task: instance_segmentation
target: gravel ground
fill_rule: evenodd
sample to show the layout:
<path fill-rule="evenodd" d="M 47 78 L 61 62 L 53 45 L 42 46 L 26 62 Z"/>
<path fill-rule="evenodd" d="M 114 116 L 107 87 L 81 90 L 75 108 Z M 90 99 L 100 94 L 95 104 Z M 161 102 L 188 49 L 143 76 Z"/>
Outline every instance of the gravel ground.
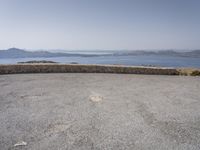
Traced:
<path fill-rule="evenodd" d="M 12 149 L 43 150 L 58 150 L 83 149 L 88 150 L 92 149 L 99 150 L 108 149 L 119 150 L 123 149 L 138 150 L 160 150 L 179 149 L 183 150 L 196 149 L 200 149 L 200 77 L 172 76 L 146 75 L 120 74 L 80 74 L 71 73 L 67 74 L 32 74 L 0 75 L 0 150 Z"/>

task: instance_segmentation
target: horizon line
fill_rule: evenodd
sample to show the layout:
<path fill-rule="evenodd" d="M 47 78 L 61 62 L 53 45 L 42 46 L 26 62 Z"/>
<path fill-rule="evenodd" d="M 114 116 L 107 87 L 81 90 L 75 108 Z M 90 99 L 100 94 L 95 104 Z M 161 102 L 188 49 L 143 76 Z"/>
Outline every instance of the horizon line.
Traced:
<path fill-rule="evenodd" d="M 47 49 L 43 48 L 33 49 L 25 48 L 9 47 L 11 48 L 4 49 L 0 49 L 1 50 L 17 49 L 21 50 L 32 51 L 168 51 L 170 50 L 175 51 L 179 51 L 183 50 L 185 51 L 190 50 L 188 51 L 195 50 L 200 50 L 200 48 L 192 49 L 187 48 L 183 49 L 179 48 L 163 48 L 157 49 L 159 48 L 155 49 L 157 48 L 153 49 L 66 49 L 62 48 L 64 49 L 56 48 L 52 49 L 46 48 Z"/>

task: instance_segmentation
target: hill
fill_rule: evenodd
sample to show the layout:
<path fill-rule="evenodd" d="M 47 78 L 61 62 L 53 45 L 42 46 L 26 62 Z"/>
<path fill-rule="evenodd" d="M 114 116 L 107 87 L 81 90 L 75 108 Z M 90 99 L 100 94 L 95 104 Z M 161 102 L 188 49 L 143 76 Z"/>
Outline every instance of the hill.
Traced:
<path fill-rule="evenodd" d="M 111 56 L 122 56 L 141 55 L 149 55 L 168 56 L 187 57 L 200 57 L 200 50 L 186 51 L 188 52 L 170 50 L 154 51 L 147 51 L 139 50 L 135 51 L 131 50 L 111 51 L 109 54 L 101 53 L 101 51 L 97 51 L 99 52 L 98 54 L 94 54 L 90 53 L 91 54 L 85 53 L 84 53 L 85 51 L 81 52 L 83 53 L 77 53 L 75 50 L 74 53 L 68 52 L 66 50 L 66 54 L 65 52 L 58 52 L 40 51 L 28 51 L 21 49 L 15 48 L 11 48 L 7 50 L 0 50 L 0 58 L 31 58 L 42 57 L 46 58 L 53 57 L 84 57 Z"/>
<path fill-rule="evenodd" d="M 0 50 L 0 58 L 28 58 L 45 57 L 68 57 L 77 56 L 88 57 L 97 56 L 95 55 L 82 54 L 62 53 L 56 53 L 45 51 L 28 51 L 21 49 L 15 48 L 11 48 L 7 50 Z"/>

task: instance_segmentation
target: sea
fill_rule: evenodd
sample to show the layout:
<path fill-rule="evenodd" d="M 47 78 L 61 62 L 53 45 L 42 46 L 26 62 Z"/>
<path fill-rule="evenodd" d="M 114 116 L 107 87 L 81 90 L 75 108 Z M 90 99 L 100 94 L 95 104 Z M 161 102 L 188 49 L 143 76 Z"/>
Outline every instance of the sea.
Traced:
<path fill-rule="evenodd" d="M 127 56 L 129 55 L 123 56 L 117 56 L 113 55 L 105 56 L 100 55 L 98 56 L 87 57 L 79 56 L 62 57 L 38 58 L 19 58 L 1 59 L 0 57 L 0 64 L 16 64 L 19 62 L 23 62 L 35 60 L 43 60 L 54 61 L 63 64 L 76 64 L 74 63 L 81 64 L 100 64 L 115 65 L 119 65 L 138 66 L 149 66 L 168 67 L 175 67 L 173 68 L 182 67 L 191 67 L 200 68 L 200 58 L 194 57 L 187 57 L 175 56 L 147 55 L 135 55 Z"/>

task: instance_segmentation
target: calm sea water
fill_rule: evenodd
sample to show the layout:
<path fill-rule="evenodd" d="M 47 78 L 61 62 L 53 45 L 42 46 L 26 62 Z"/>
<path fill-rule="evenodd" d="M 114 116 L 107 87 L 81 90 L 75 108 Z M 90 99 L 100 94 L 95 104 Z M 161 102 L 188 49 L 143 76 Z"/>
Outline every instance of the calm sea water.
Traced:
<path fill-rule="evenodd" d="M 66 63 L 68 64 L 74 62 L 76 62 L 80 64 L 110 64 L 129 65 L 151 65 L 155 66 L 172 67 L 196 67 L 200 68 L 200 58 L 182 57 L 166 56 L 146 55 L 141 55 L 137 56 L 107 56 L 87 57 L 62 57 L 42 58 L 25 58 L 5 59 L 0 59 L 0 64 L 16 64 L 17 62 L 21 62 L 33 60 L 49 60 L 57 62 L 64 64 Z"/>

